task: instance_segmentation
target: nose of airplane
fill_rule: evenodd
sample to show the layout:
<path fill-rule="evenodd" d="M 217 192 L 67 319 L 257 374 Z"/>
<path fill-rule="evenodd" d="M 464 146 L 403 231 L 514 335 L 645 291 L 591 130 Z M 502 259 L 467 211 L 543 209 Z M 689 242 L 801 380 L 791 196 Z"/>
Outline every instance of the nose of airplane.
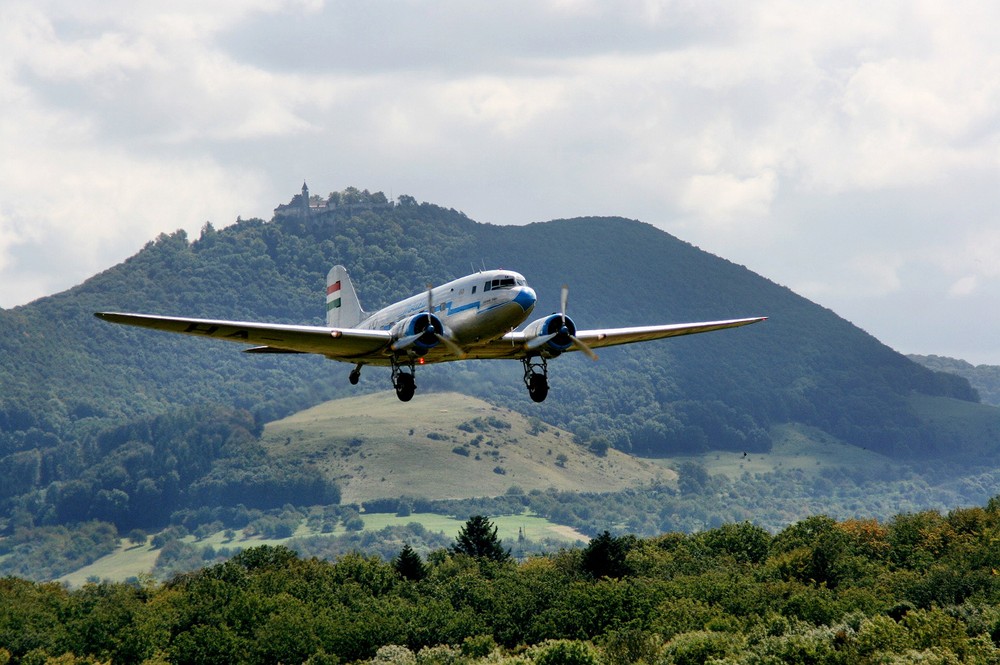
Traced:
<path fill-rule="evenodd" d="M 526 313 L 534 307 L 536 300 L 536 293 L 530 286 L 522 286 L 517 288 L 518 292 L 514 299 L 514 302 L 518 303 Z"/>

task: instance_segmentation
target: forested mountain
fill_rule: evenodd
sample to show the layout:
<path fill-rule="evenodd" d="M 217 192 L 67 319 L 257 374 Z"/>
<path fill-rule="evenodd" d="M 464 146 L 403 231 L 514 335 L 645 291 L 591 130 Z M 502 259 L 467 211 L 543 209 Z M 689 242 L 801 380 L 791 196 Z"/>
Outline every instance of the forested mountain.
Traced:
<path fill-rule="evenodd" d="M 254 448 L 261 424 L 332 397 L 389 388 L 388 372 L 369 367 L 357 388 L 347 384 L 348 366 L 306 356 L 249 356 L 236 345 L 111 326 L 92 317 L 94 311 L 111 310 L 298 323 L 321 323 L 325 273 L 333 263 L 348 265 L 363 304 L 369 311 L 483 265 L 517 268 L 539 292 L 536 317 L 558 309 L 560 284 L 570 284 L 570 313 L 580 327 L 605 327 L 768 315 L 768 322 L 749 328 L 603 350 L 597 364 L 575 353 L 550 362 L 551 394 L 540 406 L 528 399 L 517 362 L 479 361 L 418 368 L 420 390 L 456 390 L 487 399 L 573 431 L 580 442 L 602 443 L 645 456 L 712 450 L 766 451 L 772 425 L 801 422 L 845 441 L 901 459 L 937 457 L 959 462 L 992 458 L 1000 412 L 980 405 L 967 380 L 921 367 L 829 311 L 746 269 L 709 254 L 647 224 L 618 218 L 579 218 L 512 227 L 476 223 L 459 212 L 401 197 L 398 203 L 351 188 L 351 203 L 316 213 L 241 221 L 220 231 L 207 224 L 194 242 L 182 232 L 161 236 L 130 259 L 67 291 L 0 314 L 0 494 L 8 515 L 19 510 L 48 521 L 110 517 L 120 524 L 139 520 L 137 506 L 171 497 L 192 503 L 207 495 L 250 505 L 280 505 L 289 483 L 308 488 L 302 499 L 336 496 L 304 463 L 262 472 Z M 978 408 L 980 428 L 972 430 L 926 413 L 942 402 Z M 419 396 L 400 413 L 421 409 Z"/>
<path fill-rule="evenodd" d="M 912 354 L 907 356 L 912 360 L 933 370 L 954 374 L 968 380 L 970 384 L 978 393 L 983 403 L 1000 407 L 1000 366 L 992 365 L 975 365 L 963 360 L 933 355 L 920 355 Z"/>

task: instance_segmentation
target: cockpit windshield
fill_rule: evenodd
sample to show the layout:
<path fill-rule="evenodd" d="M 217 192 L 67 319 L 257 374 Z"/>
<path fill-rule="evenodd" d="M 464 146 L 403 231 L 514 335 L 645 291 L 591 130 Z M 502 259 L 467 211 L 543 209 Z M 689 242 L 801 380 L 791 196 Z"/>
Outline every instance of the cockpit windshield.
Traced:
<path fill-rule="evenodd" d="M 501 275 L 500 277 L 486 282 L 484 286 L 484 291 L 499 289 L 511 288 L 516 285 L 521 286 L 526 285 L 524 278 L 515 278 L 512 276 Z"/>

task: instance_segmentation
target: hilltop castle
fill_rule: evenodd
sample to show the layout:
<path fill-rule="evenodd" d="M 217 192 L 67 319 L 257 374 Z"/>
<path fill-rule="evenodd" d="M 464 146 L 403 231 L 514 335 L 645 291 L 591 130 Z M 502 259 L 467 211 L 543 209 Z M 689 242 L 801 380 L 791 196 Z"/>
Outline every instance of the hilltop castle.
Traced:
<path fill-rule="evenodd" d="M 310 195 L 307 183 L 303 182 L 301 193 L 294 195 L 289 203 L 277 206 L 274 210 L 274 219 L 289 218 L 308 218 L 318 216 L 337 211 L 351 212 L 384 207 L 392 207 L 396 204 L 391 201 L 381 192 L 370 193 L 367 189 L 359 190 L 354 187 L 348 187 L 344 191 L 331 193 L 325 200 L 316 195 Z M 411 202 L 415 203 L 412 197 L 400 196 L 400 204 L 405 205 Z"/>

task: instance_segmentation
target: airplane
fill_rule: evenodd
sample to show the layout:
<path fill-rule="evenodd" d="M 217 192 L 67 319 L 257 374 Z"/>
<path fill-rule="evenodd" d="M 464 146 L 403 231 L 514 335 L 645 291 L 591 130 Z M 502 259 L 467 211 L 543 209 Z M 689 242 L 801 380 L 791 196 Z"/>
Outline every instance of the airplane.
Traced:
<path fill-rule="evenodd" d="M 326 327 L 187 318 L 98 311 L 95 316 L 109 322 L 255 345 L 244 352 L 262 354 L 319 354 L 333 360 L 356 364 L 349 374 L 350 384 L 357 384 L 364 365 L 391 367 L 392 384 L 399 400 L 407 403 L 416 392 L 415 369 L 417 365 L 469 359 L 517 359 L 524 365 L 524 382 L 532 401 L 543 402 L 549 391 L 547 361 L 567 352 L 579 351 L 596 361 L 596 348 L 739 327 L 763 321 L 768 317 L 758 317 L 706 322 L 585 330 L 579 330 L 566 312 L 568 287 L 562 287 L 560 311 L 531 321 L 521 332 L 515 331 L 533 311 L 537 295 L 520 273 L 502 269 L 480 271 L 428 290 L 371 313 L 363 311 L 346 267 L 337 264 L 327 274 L 326 303 Z"/>

